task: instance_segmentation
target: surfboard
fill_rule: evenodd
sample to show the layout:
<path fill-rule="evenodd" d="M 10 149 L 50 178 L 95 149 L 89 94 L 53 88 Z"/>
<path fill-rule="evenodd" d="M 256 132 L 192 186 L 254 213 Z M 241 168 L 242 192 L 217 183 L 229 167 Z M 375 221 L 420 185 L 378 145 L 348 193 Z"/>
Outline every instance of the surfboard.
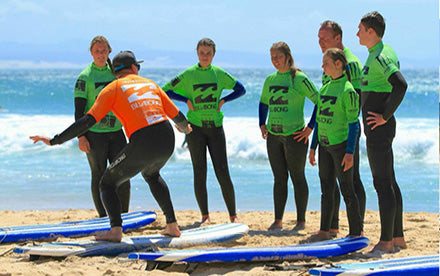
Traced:
<path fill-rule="evenodd" d="M 333 265 L 329 268 L 326 267 L 322 268 L 314 268 L 309 270 L 309 274 L 314 275 L 323 275 L 321 276 L 334 275 L 386 275 L 413 276 L 413 275 L 422 276 L 439 275 L 439 255 L 431 255 L 429 256 L 423 256 L 400 258 L 390 259 L 368 262 L 339 264 Z"/>
<path fill-rule="evenodd" d="M 304 259 L 314 257 L 323 258 L 344 255 L 366 247 L 370 241 L 365 237 L 357 237 L 355 238 L 344 238 L 307 244 L 287 246 L 269 247 L 243 247 L 221 248 L 212 249 L 192 250 L 166 251 L 130 253 L 127 257 L 131 259 L 140 259 L 149 261 L 173 263 L 176 262 L 193 262 L 197 263 L 202 262 L 244 262 L 267 261 L 292 260 Z"/>
<path fill-rule="evenodd" d="M 110 222 L 108 217 L 107 217 L 88 220 L 65 222 L 53 224 L 32 225 L 3 227 L 0 228 L 0 243 L 13 242 L 17 242 L 35 240 L 53 239 L 59 237 L 77 237 L 91 235 L 96 232 L 101 231 L 110 230 Z M 125 231 L 139 228 L 155 221 L 157 217 L 156 213 L 145 211 L 136 211 L 122 214 L 123 224 L 123 230 Z"/>
<path fill-rule="evenodd" d="M 217 243 L 233 241 L 245 235 L 250 230 L 247 225 L 239 223 L 226 223 L 224 224 L 214 225 L 186 230 L 181 231 L 181 237 L 170 237 L 157 234 L 153 235 L 139 236 L 123 237 L 121 243 L 91 240 L 84 240 L 76 242 L 62 242 L 42 243 L 37 245 L 21 246 L 14 249 L 14 253 L 26 253 L 32 256 L 41 256 L 64 257 L 73 255 L 80 256 L 97 256 L 99 255 L 112 256 L 124 253 L 143 250 L 155 250 L 159 247 L 185 247 L 209 243 Z"/>

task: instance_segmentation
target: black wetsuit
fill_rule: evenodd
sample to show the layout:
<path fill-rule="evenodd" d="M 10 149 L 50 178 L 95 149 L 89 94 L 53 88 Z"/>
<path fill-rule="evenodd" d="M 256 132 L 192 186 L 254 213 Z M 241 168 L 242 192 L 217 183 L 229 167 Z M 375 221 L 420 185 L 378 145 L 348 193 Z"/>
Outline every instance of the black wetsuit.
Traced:
<path fill-rule="evenodd" d="M 395 136 L 396 126 L 396 121 L 394 115 L 395 111 L 402 101 L 407 88 L 407 83 L 400 72 L 398 59 L 394 51 L 387 45 L 382 42 L 380 42 L 368 50 L 370 53 L 364 67 L 361 85 L 362 101 L 362 113 L 366 138 L 367 152 L 374 183 L 378 198 L 381 226 L 381 241 L 392 241 L 392 237 L 403 237 L 403 216 L 402 197 L 400 189 L 396 181 L 394 170 L 394 165 L 392 143 Z M 372 130 L 367 121 L 367 117 L 372 116 L 367 112 L 374 112 L 382 115 L 387 122 L 379 126 Z"/>
<path fill-rule="evenodd" d="M 235 216 L 236 214 L 234 187 L 229 172 L 226 151 L 226 142 L 223 127 L 224 126 L 208 128 L 199 127 L 192 124 L 193 131 L 187 135 L 187 141 L 193 166 L 194 180 L 194 189 L 196 198 L 202 215 L 209 215 L 208 207 L 206 182 L 207 176 L 207 148 L 210 154 L 215 173 L 221 188 L 222 194 L 226 204 L 230 216 Z"/>
<path fill-rule="evenodd" d="M 95 207 L 100 217 L 105 217 L 107 214 L 101 199 L 99 184 L 108 164 L 114 161 L 116 157 L 127 144 L 125 136 L 122 129 L 114 132 L 99 132 L 87 131 L 84 135 L 88 140 L 90 147 L 89 153 L 86 153 L 91 172 L 91 187 L 92 195 Z M 121 202 L 122 213 L 128 212 L 130 199 L 130 181 L 128 181 L 119 186 L 117 192 Z M 77 120 L 84 115 L 85 111 L 86 100 L 82 98 L 75 98 L 75 120 Z"/>

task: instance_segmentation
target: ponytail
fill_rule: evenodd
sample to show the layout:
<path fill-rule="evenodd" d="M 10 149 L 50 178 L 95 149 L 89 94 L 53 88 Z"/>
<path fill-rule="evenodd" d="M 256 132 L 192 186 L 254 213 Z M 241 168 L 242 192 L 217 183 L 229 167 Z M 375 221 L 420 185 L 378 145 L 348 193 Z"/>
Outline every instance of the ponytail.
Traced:
<path fill-rule="evenodd" d="M 116 73 L 115 73 L 113 65 L 109 57 L 107 60 L 107 62 L 114 76 L 115 75 L 116 77 Z"/>

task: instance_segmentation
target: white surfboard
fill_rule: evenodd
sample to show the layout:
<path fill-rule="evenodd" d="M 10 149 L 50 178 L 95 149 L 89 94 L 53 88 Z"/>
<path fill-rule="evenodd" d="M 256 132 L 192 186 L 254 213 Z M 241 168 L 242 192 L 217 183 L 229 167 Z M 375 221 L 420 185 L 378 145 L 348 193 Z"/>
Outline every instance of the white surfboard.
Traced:
<path fill-rule="evenodd" d="M 84 240 L 76 242 L 58 242 L 44 243 L 26 246 L 21 246 L 14 249 L 14 253 L 23 253 L 30 254 L 32 258 L 40 256 L 65 257 L 74 255 L 79 256 L 94 256 L 101 255 L 112 256 L 133 251 L 152 250 L 158 247 L 176 247 L 180 248 L 209 243 L 217 243 L 233 241 L 245 235 L 250 230 L 247 225 L 239 223 L 228 223 L 186 230 L 181 231 L 181 237 L 172 237 L 164 236 L 159 234 L 143 236 L 139 236 L 123 237 L 122 242 L 118 243 L 92 240 Z"/>

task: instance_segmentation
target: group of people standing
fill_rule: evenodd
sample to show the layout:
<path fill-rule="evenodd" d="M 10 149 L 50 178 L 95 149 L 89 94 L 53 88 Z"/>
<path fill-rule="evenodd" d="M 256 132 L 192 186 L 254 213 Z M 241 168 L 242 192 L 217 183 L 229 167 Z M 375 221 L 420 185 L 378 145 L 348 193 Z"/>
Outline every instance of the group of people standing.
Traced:
<path fill-rule="evenodd" d="M 338 233 L 340 191 L 346 205 L 350 236 L 363 236 L 363 222 L 365 210 L 365 192 L 359 174 L 359 148 L 360 124 L 358 119 L 361 109 L 371 171 L 378 196 L 382 231 L 380 242 L 372 249 L 393 252 L 395 245 L 405 249 L 402 221 L 402 197 L 394 176 L 392 146 L 395 130 L 394 112 L 403 98 L 407 85 L 399 70 L 399 62 L 393 50 L 381 41 L 386 27 L 383 17 L 377 12 L 370 12 L 361 19 L 357 35 L 361 45 L 366 46 L 370 54 L 364 66 L 342 43 L 342 28 L 334 21 L 323 21 L 317 34 L 323 54 L 322 88 L 318 90 L 303 71 L 296 67 L 289 47 L 285 42 L 274 43 L 270 50 L 272 63 L 277 71 L 266 78 L 260 100 L 259 111 L 259 123 L 262 136 L 266 140 L 268 156 L 274 178 L 273 192 L 275 217 L 268 230 L 281 229 L 287 197 L 287 185 L 289 174 L 293 183 L 297 215 L 294 231 L 305 229 L 307 204 L 309 191 L 304 171 L 307 157 L 312 165 L 316 165 L 315 152 L 319 151 L 318 167 L 321 184 L 321 223 L 319 231 L 309 237 L 308 242 L 330 239 Z M 206 37 L 197 43 L 198 63 L 184 71 L 161 87 L 149 79 L 138 76 L 140 62 L 131 51 L 121 51 L 110 61 L 111 46 L 103 36 L 92 39 L 90 50 L 94 61 L 80 75 L 75 85 L 75 123 L 53 138 L 42 136 L 31 136 L 34 143 L 41 141 L 48 145 L 60 144 L 75 137 L 79 138 L 79 149 L 86 152 L 92 173 L 92 194 L 99 216 L 110 216 L 111 230 L 96 239 L 119 242 L 122 237 L 121 213 L 128 211 L 130 192 L 130 178 L 141 172 L 166 218 L 167 225 L 162 234 L 180 236 L 168 188 L 159 171 L 171 156 L 174 149 L 174 134 L 167 117 L 173 120 L 178 130 L 187 134 L 187 141 L 193 167 L 195 196 L 202 215 L 201 223 L 210 223 L 206 186 L 207 170 L 207 148 L 211 157 L 215 173 L 232 222 L 238 222 L 234 188 L 228 168 L 222 106 L 246 94 L 245 86 L 224 70 L 211 64 L 216 50 L 215 43 Z M 304 120 L 305 97 L 316 106 L 307 125 Z M 187 103 L 188 109 L 186 118 L 170 99 Z M 233 91 L 222 98 L 224 89 Z M 122 130 L 122 125 L 129 141 L 128 145 Z M 312 137 L 309 150 L 309 136 L 313 132 Z"/>

